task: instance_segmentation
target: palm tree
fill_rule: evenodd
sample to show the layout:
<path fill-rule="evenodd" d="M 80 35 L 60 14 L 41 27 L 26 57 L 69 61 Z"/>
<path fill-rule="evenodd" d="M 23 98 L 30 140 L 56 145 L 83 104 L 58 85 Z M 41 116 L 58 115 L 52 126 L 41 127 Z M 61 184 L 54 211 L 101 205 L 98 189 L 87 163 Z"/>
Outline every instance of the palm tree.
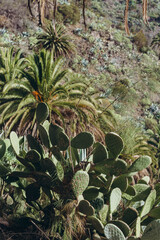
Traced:
<path fill-rule="evenodd" d="M 125 29 L 127 34 L 129 35 L 130 34 L 128 24 L 128 14 L 129 4 L 129 0 L 126 0 L 125 16 Z M 148 24 L 147 8 L 147 0 L 143 0 L 143 20 L 145 24 Z"/>
<path fill-rule="evenodd" d="M 11 82 L 16 79 L 20 77 L 20 74 L 19 69 L 23 69 L 25 67 L 24 62 L 25 58 L 24 60 L 22 53 L 20 49 L 16 52 L 14 52 L 13 46 L 12 48 L 0 48 L 0 90 L 1 92 L 3 88 L 6 83 Z"/>
<path fill-rule="evenodd" d="M 31 6 L 32 3 L 37 2 L 38 6 L 39 20 L 39 25 L 43 25 L 42 26 L 44 25 L 45 15 L 46 0 L 28 0 L 28 8 L 30 13 L 32 17 L 34 17 Z"/>
<path fill-rule="evenodd" d="M 19 131 L 27 130 L 29 127 L 33 128 L 35 124 L 35 112 L 38 102 L 42 101 L 48 104 L 51 113 L 51 117 L 56 116 L 62 124 L 72 123 L 76 125 L 78 123 L 85 124 L 86 122 L 90 122 L 94 123 L 95 119 L 99 112 L 95 103 L 90 101 L 91 97 L 87 91 L 88 85 L 84 82 L 80 82 L 78 78 L 68 78 L 71 73 L 67 75 L 67 70 L 62 70 L 63 59 L 61 58 L 54 60 L 53 53 L 53 49 L 51 52 L 44 49 L 37 54 L 30 55 L 26 60 L 26 68 L 19 71 L 22 77 L 23 78 L 6 83 L 0 98 L 0 106 L 1 124 L 5 123 L 5 127 L 8 128 L 8 134 L 14 126 L 19 122 Z"/>
<path fill-rule="evenodd" d="M 39 36 L 37 38 L 37 44 L 38 48 L 39 46 L 44 48 L 48 50 L 52 50 L 53 48 L 53 53 L 55 54 L 55 58 L 56 58 L 63 55 L 64 56 L 68 56 L 74 51 L 74 47 L 72 43 L 71 45 L 71 40 L 67 34 L 66 35 L 65 29 L 61 26 L 59 25 L 54 28 L 51 24 L 45 31 L 44 33 L 39 34 Z"/>

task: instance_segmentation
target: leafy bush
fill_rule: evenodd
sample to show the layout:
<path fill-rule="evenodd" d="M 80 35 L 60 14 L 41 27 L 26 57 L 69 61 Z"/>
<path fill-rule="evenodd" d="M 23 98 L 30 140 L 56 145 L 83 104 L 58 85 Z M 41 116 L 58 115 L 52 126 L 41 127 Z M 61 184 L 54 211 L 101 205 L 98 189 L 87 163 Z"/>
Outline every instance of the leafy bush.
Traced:
<path fill-rule="evenodd" d="M 133 38 L 133 41 L 137 47 L 137 49 L 141 52 L 147 52 L 148 50 L 148 42 L 146 37 L 143 31 L 144 30 L 140 30 Z"/>
<path fill-rule="evenodd" d="M 79 7 L 74 4 L 67 5 L 65 4 L 61 4 L 63 5 L 59 5 L 58 8 L 58 12 L 61 13 L 62 17 L 63 15 L 63 19 L 64 23 L 68 23 L 75 24 L 80 21 L 80 11 Z"/>

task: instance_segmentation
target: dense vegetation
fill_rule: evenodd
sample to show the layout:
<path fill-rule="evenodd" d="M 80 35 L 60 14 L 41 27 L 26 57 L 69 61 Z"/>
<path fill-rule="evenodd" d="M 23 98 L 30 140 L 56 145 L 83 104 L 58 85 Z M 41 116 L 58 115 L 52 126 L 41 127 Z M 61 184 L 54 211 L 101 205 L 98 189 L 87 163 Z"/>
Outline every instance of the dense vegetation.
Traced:
<path fill-rule="evenodd" d="M 102 240 L 112 240 L 139 239 L 144 240 L 159 239 L 160 219 L 159 167 L 160 163 L 160 103 L 159 99 L 160 89 L 159 50 L 160 44 L 159 29 L 160 31 L 159 1 L 151 1 L 146 5 L 147 1 L 135 0 L 125 1 L 74 1 L 67 1 L 59 0 L 51 2 L 47 0 L 35 1 L 2 1 L 0 15 L 0 185 L 0 239 L 27 239 Z"/>

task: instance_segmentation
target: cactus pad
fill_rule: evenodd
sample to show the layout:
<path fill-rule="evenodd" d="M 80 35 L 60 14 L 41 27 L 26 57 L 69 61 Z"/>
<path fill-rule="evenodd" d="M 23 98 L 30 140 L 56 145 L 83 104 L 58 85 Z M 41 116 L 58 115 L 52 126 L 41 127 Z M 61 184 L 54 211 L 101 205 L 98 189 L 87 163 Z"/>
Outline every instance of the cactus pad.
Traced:
<path fill-rule="evenodd" d="M 152 189 L 149 195 L 146 200 L 141 212 L 140 215 L 141 218 L 148 214 L 152 208 L 155 202 L 156 198 L 156 190 L 154 189 L 153 191 Z"/>
<path fill-rule="evenodd" d="M 110 196 L 110 213 L 113 213 L 117 208 L 121 200 L 121 190 L 118 188 L 114 188 L 111 193 Z"/>
<path fill-rule="evenodd" d="M 26 154 L 25 159 L 25 160 L 30 161 L 28 162 L 35 163 L 40 162 L 41 156 L 39 153 L 40 152 L 38 152 L 34 149 L 29 150 Z"/>
<path fill-rule="evenodd" d="M 87 132 L 82 132 L 80 133 L 75 137 L 71 140 L 71 146 L 77 149 L 85 149 L 89 147 L 93 144 L 94 140 L 93 135 L 91 133 Z"/>
<path fill-rule="evenodd" d="M 135 195 L 132 199 L 132 201 L 137 202 L 135 201 L 145 200 L 148 196 L 151 190 L 151 187 L 145 184 L 137 184 L 135 185 L 134 186 L 134 187 L 136 191 L 136 197 Z"/>
<path fill-rule="evenodd" d="M 123 148 L 123 141 L 121 137 L 117 134 L 113 132 L 109 132 L 111 133 L 107 133 L 105 137 L 105 140 L 107 148 L 109 152 L 109 157 L 115 159 L 116 159 L 121 152 Z"/>
<path fill-rule="evenodd" d="M 91 203 L 91 204 L 97 212 L 101 210 L 103 208 L 104 204 L 104 200 L 102 198 L 98 197 L 97 198 L 89 202 Z"/>
<path fill-rule="evenodd" d="M 39 142 L 31 135 L 27 135 L 27 140 L 30 148 L 33 149 L 34 149 L 40 153 L 41 157 L 43 156 L 43 149 Z"/>
<path fill-rule="evenodd" d="M 57 145 L 61 151 L 63 151 L 67 150 L 67 149 L 69 145 L 69 139 L 67 135 L 63 132 L 60 132 L 57 137 Z"/>
<path fill-rule="evenodd" d="M 5 142 L 1 139 L 0 140 L 0 160 L 4 155 L 6 150 L 6 146 Z"/>
<path fill-rule="evenodd" d="M 138 215 L 138 211 L 134 208 L 129 207 L 126 209 L 125 210 L 123 214 L 122 221 L 123 221 L 129 225 L 131 224 L 137 219 Z"/>
<path fill-rule="evenodd" d="M 106 225 L 104 229 L 104 233 L 107 239 L 110 240 L 125 240 L 125 237 L 123 233 L 116 225 L 110 223 Z"/>
<path fill-rule="evenodd" d="M 80 170 L 81 171 L 77 171 L 73 177 L 71 184 L 72 184 L 72 189 L 76 197 L 78 197 L 78 196 L 83 194 L 83 193 L 87 187 L 89 183 L 89 176 L 87 172 Z"/>
<path fill-rule="evenodd" d="M 140 157 L 133 162 L 133 164 L 129 167 L 128 171 L 131 172 L 135 172 L 140 171 L 148 167 L 152 162 L 151 158 L 148 156 L 142 156 Z"/>
<path fill-rule="evenodd" d="M 100 220 L 94 216 L 89 216 L 87 217 L 88 223 L 89 221 L 96 230 L 97 231 L 102 234 L 103 234 L 104 230 L 104 226 Z"/>
<path fill-rule="evenodd" d="M 50 148 L 50 141 L 49 136 L 46 129 L 40 124 L 38 127 L 40 136 L 40 138 L 45 147 Z"/>
<path fill-rule="evenodd" d="M 36 119 L 39 124 L 46 120 L 49 114 L 49 109 L 46 103 L 39 103 L 36 110 Z"/>
<path fill-rule="evenodd" d="M 93 162 L 96 163 L 100 162 L 108 158 L 108 154 L 106 149 L 103 144 L 102 144 L 98 142 L 94 144 L 93 158 Z"/>
<path fill-rule="evenodd" d="M 131 230 L 129 226 L 127 225 L 129 224 L 127 224 L 121 220 L 114 220 L 116 221 L 111 221 L 111 224 L 113 224 L 117 226 L 123 233 L 126 238 L 129 234 Z"/>
<path fill-rule="evenodd" d="M 11 144 L 17 156 L 18 154 L 19 156 L 19 140 L 17 135 L 13 130 L 10 134 L 10 138 Z"/>
<path fill-rule="evenodd" d="M 128 186 L 128 179 L 122 175 L 114 179 L 112 186 L 112 188 L 116 188 L 117 187 L 123 192 L 125 192 Z"/>
<path fill-rule="evenodd" d="M 84 215 L 90 216 L 94 215 L 95 211 L 94 209 L 87 200 L 81 200 L 79 203 L 78 207 L 78 211 L 81 213 L 86 214 Z"/>
<path fill-rule="evenodd" d="M 99 188 L 91 186 L 90 186 L 84 191 L 83 195 L 85 199 L 89 201 L 94 199 L 98 196 L 99 192 Z"/>
<path fill-rule="evenodd" d="M 160 219 L 158 219 L 153 221 L 149 224 L 148 224 L 141 239 L 142 240 L 152 240 L 150 239 L 159 240 L 160 238 Z"/>
<path fill-rule="evenodd" d="M 59 127 L 61 126 L 55 125 L 51 123 L 49 126 L 49 135 L 51 143 L 53 146 L 57 145 L 57 139 L 60 132 L 63 132 L 63 128 Z"/>
<path fill-rule="evenodd" d="M 27 186 L 26 189 L 26 194 L 27 202 L 36 201 L 40 196 L 40 187 L 36 182 L 34 183 L 33 183 Z"/>

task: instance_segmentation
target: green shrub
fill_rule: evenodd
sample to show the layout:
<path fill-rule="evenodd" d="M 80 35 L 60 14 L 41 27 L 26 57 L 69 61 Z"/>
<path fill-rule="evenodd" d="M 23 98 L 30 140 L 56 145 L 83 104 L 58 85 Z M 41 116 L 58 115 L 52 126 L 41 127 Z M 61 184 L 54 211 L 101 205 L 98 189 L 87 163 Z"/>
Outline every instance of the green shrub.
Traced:
<path fill-rule="evenodd" d="M 146 97 L 147 98 L 143 98 L 141 102 L 142 105 L 145 106 L 150 106 L 151 104 L 151 100 L 150 99 Z"/>
<path fill-rule="evenodd" d="M 154 132 L 156 132 L 157 126 L 158 125 L 156 120 L 151 118 L 146 118 L 145 121 L 145 127 L 146 129 L 150 129 Z"/>
<path fill-rule="evenodd" d="M 145 54 L 148 50 L 148 41 L 143 31 L 144 30 L 140 30 L 133 38 L 133 41 L 137 47 L 138 51 L 143 52 L 145 52 Z"/>
<path fill-rule="evenodd" d="M 63 17 L 64 24 L 65 23 L 69 23 L 74 24 L 80 21 L 80 11 L 78 7 L 79 6 L 74 5 L 76 4 L 65 5 L 67 4 L 63 4 L 59 6 L 58 7 L 58 11 Z"/>
<path fill-rule="evenodd" d="M 113 64 L 109 64 L 107 68 L 107 70 L 111 73 L 116 74 L 117 70 L 115 66 Z"/>
<path fill-rule="evenodd" d="M 123 98 L 127 95 L 129 90 L 128 91 L 129 83 L 128 79 L 123 79 L 115 83 L 114 87 L 113 88 L 113 95 L 115 96 L 119 95 Z"/>

